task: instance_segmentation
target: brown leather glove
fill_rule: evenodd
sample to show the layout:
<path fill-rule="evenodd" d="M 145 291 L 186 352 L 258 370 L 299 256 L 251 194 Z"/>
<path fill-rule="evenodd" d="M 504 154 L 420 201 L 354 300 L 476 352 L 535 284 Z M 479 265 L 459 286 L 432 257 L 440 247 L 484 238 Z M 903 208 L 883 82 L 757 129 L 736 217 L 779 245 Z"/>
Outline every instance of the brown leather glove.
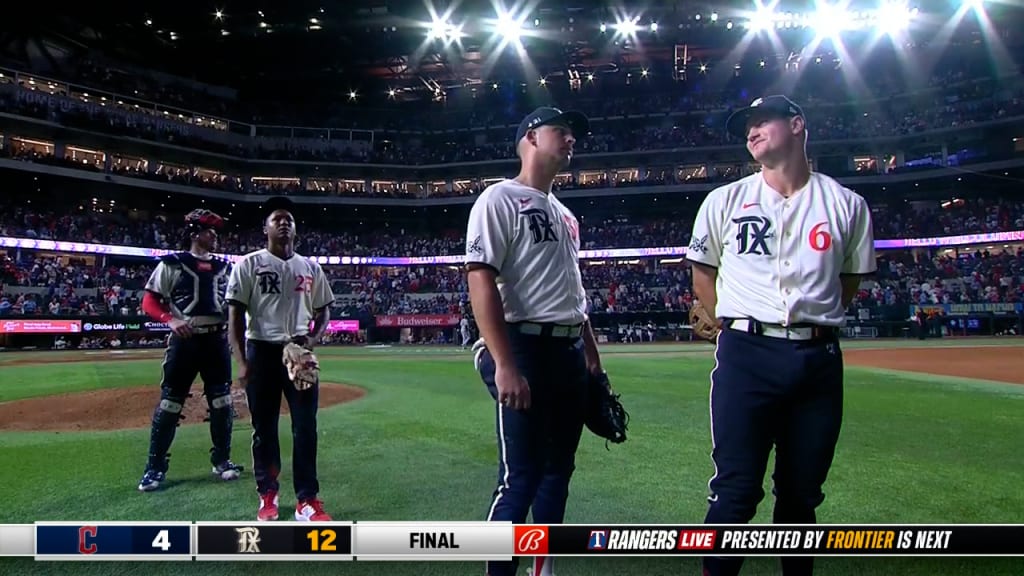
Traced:
<path fill-rule="evenodd" d="M 693 332 L 700 337 L 713 342 L 721 330 L 721 322 L 698 301 L 694 305 L 690 310 L 689 317 Z"/>

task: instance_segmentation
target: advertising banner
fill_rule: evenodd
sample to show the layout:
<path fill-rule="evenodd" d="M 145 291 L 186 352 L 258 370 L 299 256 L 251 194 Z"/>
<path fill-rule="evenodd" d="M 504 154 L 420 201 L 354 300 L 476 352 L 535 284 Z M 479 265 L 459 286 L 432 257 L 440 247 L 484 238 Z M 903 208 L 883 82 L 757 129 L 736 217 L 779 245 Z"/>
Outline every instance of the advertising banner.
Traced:
<path fill-rule="evenodd" d="M 1024 304 L 1007 302 L 975 302 L 971 303 L 910 305 L 910 315 L 913 316 L 919 310 L 929 313 L 940 313 L 950 316 L 962 316 L 974 314 L 1005 314 L 1012 315 L 1021 312 Z"/>
<path fill-rule="evenodd" d="M 376 316 L 376 327 L 425 327 L 448 326 L 457 326 L 460 322 L 462 317 L 461 314 L 418 314 L 414 315 L 398 315 Z"/>
<path fill-rule="evenodd" d="M 359 320 L 330 320 L 326 332 L 330 333 L 341 332 L 359 332 Z"/>
<path fill-rule="evenodd" d="M 71 333 L 80 333 L 83 329 L 83 325 L 81 320 L 36 320 L 19 319 L 15 320 L 3 320 L 0 324 L 0 333 L 7 334 L 48 334 Z"/>

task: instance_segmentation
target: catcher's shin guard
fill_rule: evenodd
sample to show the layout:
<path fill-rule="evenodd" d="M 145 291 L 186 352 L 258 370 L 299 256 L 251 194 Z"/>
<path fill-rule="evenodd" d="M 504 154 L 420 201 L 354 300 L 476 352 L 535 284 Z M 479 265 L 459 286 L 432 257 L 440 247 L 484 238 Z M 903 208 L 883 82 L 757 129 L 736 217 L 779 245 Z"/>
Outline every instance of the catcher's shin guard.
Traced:
<path fill-rule="evenodd" d="M 147 469 L 166 472 L 167 466 L 167 454 L 173 441 L 179 421 L 183 418 L 181 414 L 186 397 L 180 396 L 169 396 L 165 389 L 153 416 Z"/>
<path fill-rule="evenodd" d="M 231 392 L 229 382 L 207 389 L 206 394 L 209 410 L 210 435 L 213 446 L 211 453 L 211 463 L 217 465 L 230 459 L 232 431 L 234 418 Z"/>

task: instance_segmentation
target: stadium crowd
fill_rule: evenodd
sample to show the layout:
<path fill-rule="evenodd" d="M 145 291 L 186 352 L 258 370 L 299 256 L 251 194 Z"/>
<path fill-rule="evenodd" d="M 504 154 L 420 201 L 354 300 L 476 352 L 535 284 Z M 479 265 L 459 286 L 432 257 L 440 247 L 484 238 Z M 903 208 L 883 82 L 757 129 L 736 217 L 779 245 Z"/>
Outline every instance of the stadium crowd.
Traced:
<path fill-rule="evenodd" d="M 72 213 L 34 208 L 30 205 L 4 203 L 0 200 L 0 236 L 132 246 L 162 249 L 178 249 L 185 245 L 186 234 L 183 224 L 183 213 L 163 213 L 142 218 L 125 206 L 101 212 L 84 209 Z M 1024 202 L 1005 199 L 960 199 L 945 208 L 936 201 L 925 206 L 897 203 L 872 208 L 876 239 L 911 238 L 1024 230 Z M 310 256 L 346 255 L 367 256 L 428 256 L 461 254 L 465 245 L 462 229 L 437 224 L 431 232 L 416 232 L 398 227 L 372 227 L 361 233 L 329 231 L 322 229 L 301 229 L 299 251 Z M 583 249 L 687 246 L 692 217 L 651 219 L 619 217 L 589 220 L 585 214 L 578 214 L 582 223 L 581 240 Z M 240 254 L 261 248 L 266 241 L 256 226 L 243 229 L 233 222 L 234 227 L 221 233 L 219 243 L 221 252 Z"/>
<path fill-rule="evenodd" d="M 480 98 L 476 106 L 416 114 L 401 113 L 401 108 L 377 115 L 369 111 L 345 114 L 353 127 L 374 132 L 373 138 L 352 140 L 352 134 L 342 129 L 343 138 L 327 139 L 327 129 L 312 137 L 242 135 L 195 122 L 195 117 L 146 111 L 127 104 L 69 101 L 59 87 L 46 88 L 22 82 L 17 88 L 0 92 L 0 111 L 52 121 L 66 126 L 128 136 L 250 158 L 303 161 L 376 163 L 418 165 L 514 158 L 508 132 L 537 103 L 525 97 L 503 103 L 498 96 Z M 974 65 L 967 59 L 936 70 L 923 91 L 899 80 L 897 72 L 887 69 L 866 77 L 869 93 L 887 97 L 855 97 L 842 82 L 821 81 L 822 72 L 803 77 L 790 93 L 806 104 L 812 141 L 906 135 L 922 131 L 968 126 L 1024 114 L 1024 79 L 1017 68 L 1014 76 L 994 80 L 988 68 Z M 577 153 L 584 154 L 739 144 L 727 136 L 722 125 L 727 111 L 749 103 L 750 94 L 760 94 L 761 82 L 755 76 L 712 93 L 696 89 L 596 98 L 594 92 L 573 98 L 562 106 L 581 109 L 595 119 L 592 136 L 577 143 Z M 175 173 L 174 168 L 157 175 L 125 166 L 115 168 L 118 174 L 230 189 L 242 187 L 239 175 L 200 176 Z M 480 130 L 458 133 L 402 135 L 388 130 L 448 131 L 453 126 L 478 126 Z M 299 193 L 298 184 L 276 185 L 275 191 Z M 336 192 L 366 194 L 363 189 Z M 832 79 L 839 78 L 842 72 L 832 71 Z M 484 141 L 479 141 L 480 132 L 488 132 Z"/>
<path fill-rule="evenodd" d="M 68 126 L 252 158 L 309 161 L 365 162 L 417 165 L 513 158 L 507 133 L 538 102 L 496 90 L 465 106 L 452 103 L 430 113 L 337 109 L 332 112 L 354 130 L 373 131 L 373 140 L 342 129 L 343 138 L 331 139 L 326 130 L 303 130 L 297 134 L 251 136 L 200 122 L 195 115 L 176 115 L 113 100 L 97 103 L 58 87 L 0 80 L 0 111 L 55 122 Z M 825 66 L 805 74 L 790 92 L 808 111 L 810 136 L 815 141 L 892 136 L 959 127 L 1024 115 L 1024 79 L 1019 68 L 996 80 L 987 67 L 964 57 L 940 64 L 924 85 L 912 85 L 899 68 L 880 67 L 864 78 L 870 98 L 853 94 L 838 70 Z M 763 91 L 768 75 L 739 75 L 713 93 L 694 80 L 687 90 L 600 94 L 600 88 L 581 90 L 560 105 L 584 111 L 595 120 L 593 136 L 577 144 L 580 154 L 734 145 L 721 126 L 726 113 Z M 0 316 L 60 314 L 74 316 L 139 315 L 139 296 L 154 263 L 110 258 L 102 263 L 73 255 L 46 255 L 23 249 L 4 258 L 0 270 Z M 880 274 L 857 295 L 854 308 L 970 302 L 1024 302 L 1024 249 L 1008 249 L 952 255 L 944 251 L 886 251 L 880 254 Z M 326 266 L 338 298 L 336 306 L 351 314 L 444 314 L 465 312 L 468 298 L 464 274 L 455 266 L 384 269 L 364 266 Z M 179 213 L 135 218 L 130 210 L 65 212 L 0 201 L 0 236 L 179 249 L 186 238 Z M 278 183 L 165 165 L 153 166 L 120 158 L 109 165 L 94 158 L 70 158 L 4 139 L 0 155 L 21 160 L 205 188 L 255 193 L 401 196 L 409 191 L 330 181 L 306 190 L 298 180 Z M 643 259 L 637 263 L 586 263 L 582 275 L 592 312 L 687 311 L 692 304 L 689 270 L 684 263 L 658 264 Z M 948 206 L 895 203 L 873 207 L 876 238 L 883 239 L 1024 230 L 1024 202 L 973 198 Z M 302 229 L 299 251 L 307 255 L 421 256 L 463 253 L 462 224 L 447 230 L 434 223 L 430 232 L 378 227 L 361 233 Z M 590 218 L 581 213 L 583 249 L 688 245 L 691 216 L 667 218 Z M 139 98 L 225 116 L 244 109 L 243 105 L 169 86 L 94 63 L 77 80 L 97 82 L 110 91 L 132 90 Z M 650 173 L 622 179 L 561 182 L 558 189 L 729 181 L 745 175 L 744 168 L 715 166 L 707 174 Z M 231 228 L 220 235 L 220 251 L 238 254 L 262 248 L 265 242 L 258 229 Z M 431 190 L 437 196 L 480 193 L 478 182 L 453 191 Z M 472 132 L 437 134 L 454 126 L 475 126 Z M 876 166 L 877 171 L 901 170 L 896 166 Z"/>
<path fill-rule="evenodd" d="M 879 274 L 856 298 L 854 308 L 975 302 L 1024 302 L 1024 248 L 983 252 L 971 252 L 953 256 L 942 251 L 935 252 L 881 251 Z M 120 316 L 141 315 L 140 292 L 155 264 L 136 260 L 129 264 L 91 265 L 69 256 L 47 257 L 25 250 L 19 263 L 7 257 L 3 263 L 0 291 L 0 316 L 42 315 L 94 316 L 99 315 Z M 468 301 L 468 287 L 461 269 L 451 266 L 392 268 L 364 266 L 325 266 L 337 298 L 335 306 L 348 315 L 452 314 L 465 312 Z M 688 311 L 693 301 L 689 268 L 684 263 L 656 264 L 651 259 L 637 263 L 598 262 L 583 265 L 583 280 L 592 312 L 625 312 Z"/>

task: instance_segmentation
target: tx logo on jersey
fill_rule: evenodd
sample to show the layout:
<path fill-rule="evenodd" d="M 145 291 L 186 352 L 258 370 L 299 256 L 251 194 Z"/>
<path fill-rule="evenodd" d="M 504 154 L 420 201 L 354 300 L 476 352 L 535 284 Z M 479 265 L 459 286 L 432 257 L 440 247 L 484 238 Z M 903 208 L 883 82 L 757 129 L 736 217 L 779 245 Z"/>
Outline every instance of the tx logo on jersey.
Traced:
<path fill-rule="evenodd" d="M 732 219 L 732 222 L 738 225 L 738 232 L 735 239 L 739 242 L 737 253 L 741 255 L 747 254 L 764 255 L 770 256 L 771 254 L 767 244 L 767 240 L 774 237 L 774 233 L 770 232 L 772 222 L 764 216 L 747 216 Z"/>
<path fill-rule="evenodd" d="M 262 295 L 280 294 L 280 276 L 275 272 L 272 271 L 268 272 L 258 272 L 257 274 L 260 291 Z"/>
<path fill-rule="evenodd" d="M 526 216 L 529 220 L 529 229 L 531 233 L 534 244 L 545 242 L 557 242 L 558 240 L 554 227 L 547 212 L 540 209 L 533 208 L 521 211 L 520 215 Z"/>

